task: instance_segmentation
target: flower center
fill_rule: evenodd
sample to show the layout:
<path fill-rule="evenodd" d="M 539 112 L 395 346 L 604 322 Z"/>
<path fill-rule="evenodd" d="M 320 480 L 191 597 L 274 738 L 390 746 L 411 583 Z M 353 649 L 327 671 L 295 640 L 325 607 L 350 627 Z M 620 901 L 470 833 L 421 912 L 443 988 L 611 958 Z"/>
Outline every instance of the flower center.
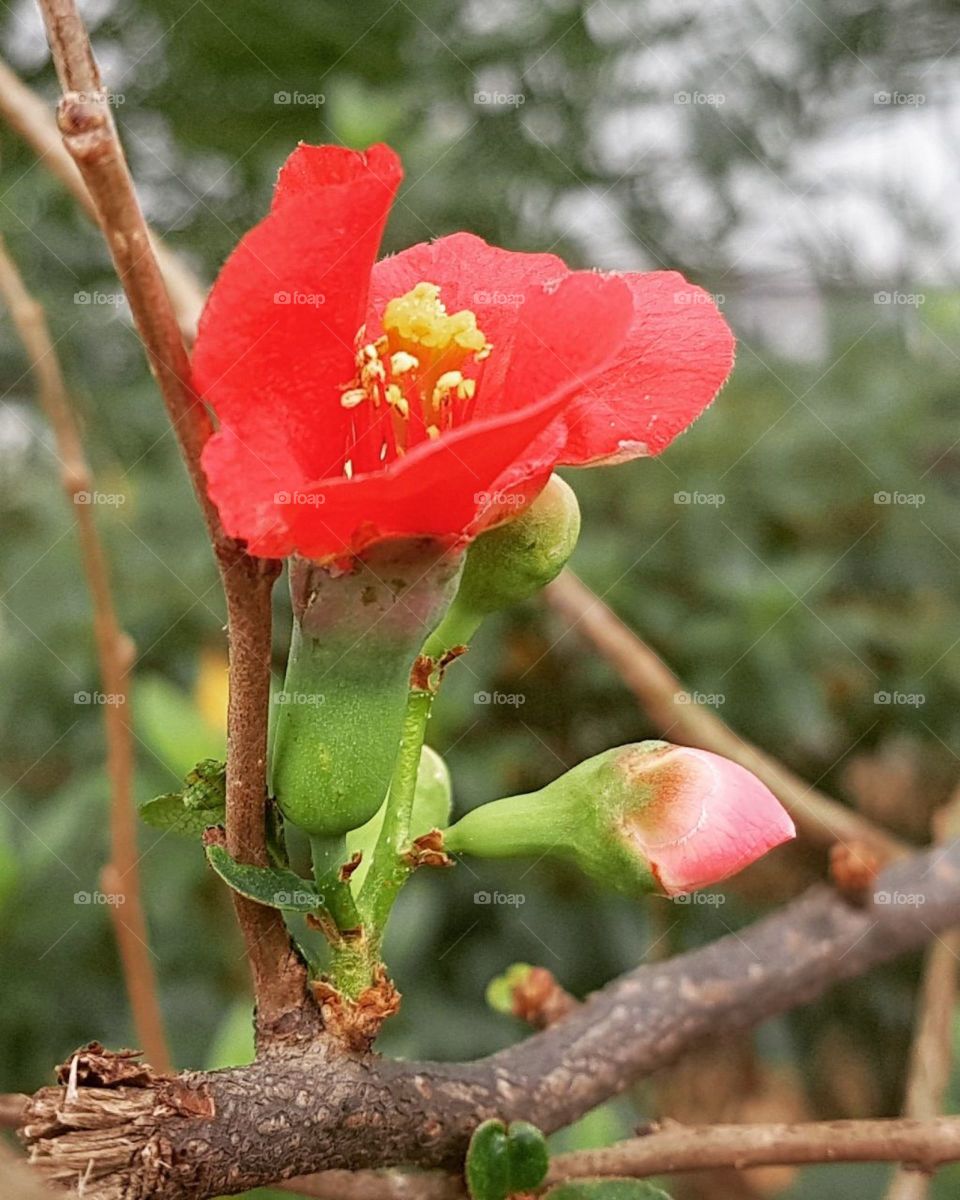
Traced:
<path fill-rule="evenodd" d="M 379 441 L 377 458 L 382 463 L 390 453 L 401 454 L 424 438 L 434 438 L 470 416 L 482 363 L 493 351 L 470 309 L 448 314 L 436 283 L 421 282 L 408 292 L 389 301 L 382 316 L 383 333 L 376 341 L 366 342 L 366 327 L 361 327 L 356 340 L 356 376 L 344 389 L 339 402 L 344 409 L 355 410 L 354 447 L 363 459 L 368 459 L 371 439 Z M 347 475 L 359 466 L 355 452 L 345 465 Z"/>

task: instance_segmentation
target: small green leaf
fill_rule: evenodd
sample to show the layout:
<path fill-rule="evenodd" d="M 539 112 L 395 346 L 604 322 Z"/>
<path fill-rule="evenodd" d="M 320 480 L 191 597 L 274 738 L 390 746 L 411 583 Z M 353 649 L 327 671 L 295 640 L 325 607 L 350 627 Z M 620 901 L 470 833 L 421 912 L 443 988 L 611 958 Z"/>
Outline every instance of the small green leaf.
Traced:
<path fill-rule="evenodd" d="M 516 988 L 521 985 L 533 968 L 529 963 L 514 963 L 501 974 L 493 978 L 486 988 L 485 999 L 490 1008 L 503 1015 L 510 1016 L 514 1015 L 514 993 Z"/>
<path fill-rule="evenodd" d="M 550 1189 L 546 1194 L 552 1200 L 672 1200 L 668 1194 L 651 1184 L 643 1181 L 625 1178 L 612 1178 L 566 1182 Z"/>
<path fill-rule="evenodd" d="M 514 1121 L 508 1126 L 507 1133 L 510 1189 L 511 1193 L 530 1191 L 539 1186 L 546 1176 L 549 1164 L 549 1151 L 543 1133 L 534 1125 L 525 1121 Z"/>
<path fill-rule="evenodd" d="M 235 891 L 264 905 L 288 911 L 312 912 L 323 906 L 323 898 L 308 881 L 291 871 L 280 868 L 259 867 L 236 863 L 223 846 L 209 845 L 205 847 L 209 863 L 221 878 Z"/>
<path fill-rule="evenodd" d="M 502 1121 L 490 1119 L 477 1126 L 472 1135 L 466 1156 L 465 1175 L 468 1190 L 472 1200 L 504 1200 L 510 1192 L 510 1161 L 507 1131 Z"/>
<path fill-rule="evenodd" d="M 223 823 L 223 810 L 192 810 L 185 807 L 182 793 L 173 793 L 159 796 L 142 802 L 138 805 L 138 812 L 143 821 L 153 828 L 194 837 L 200 836 L 208 826 Z"/>
<path fill-rule="evenodd" d="M 186 807 L 192 809 L 222 810 L 226 803 L 226 762 L 215 759 L 202 759 L 185 777 L 185 787 L 183 793 L 183 801 Z"/>
<path fill-rule="evenodd" d="M 200 836 L 207 827 L 223 823 L 225 818 L 225 776 L 226 764 L 220 760 L 203 759 L 185 776 L 183 792 L 162 795 L 140 803 L 137 808 L 141 817 L 151 827 L 190 836 Z"/>

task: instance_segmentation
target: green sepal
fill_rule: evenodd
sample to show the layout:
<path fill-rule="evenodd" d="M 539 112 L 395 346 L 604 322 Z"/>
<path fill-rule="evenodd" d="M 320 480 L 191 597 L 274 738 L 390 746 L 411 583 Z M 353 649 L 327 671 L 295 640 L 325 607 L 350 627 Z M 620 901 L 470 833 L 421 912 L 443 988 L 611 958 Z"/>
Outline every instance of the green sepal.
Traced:
<path fill-rule="evenodd" d="M 437 828 L 442 828 L 449 822 L 452 804 L 452 792 L 449 771 L 441 756 L 429 746 L 423 745 L 419 762 L 409 830 L 411 841 Z M 367 875 L 384 821 L 386 810 L 386 802 L 365 825 L 346 834 L 347 854 L 361 853 L 361 863 L 350 879 L 354 887 L 359 889 Z"/>
<path fill-rule="evenodd" d="M 538 1187 L 546 1177 L 549 1165 L 549 1151 L 542 1131 L 529 1122 L 519 1120 L 511 1123 L 507 1129 L 510 1193 L 525 1192 Z"/>
<path fill-rule="evenodd" d="M 453 854 L 468 854 L 484 858 L 547 857 L 569 861 L 599 884 L 635 898 L 664 891 L 646 856 L 637 848 L 629 835 L 631 813 L 641 811 L 655 799 L 654 789 L 637 768 L 637 764 L 672 748 L 662 741 L 649 741 L 611 749 L 582 762 L 537 792 L 500 799 L 476 807 L 443 833 L 444 849 Z"/>
<path fill-rule="evenodd" d="M 481 534 L 469 547 L 457 595 L 444 618 L 424 646 L 424 654 L 436 659 L 455 646 L 469 643 L 480 624 L 489 615 L 523 602 L 537 593 L 560 573 L 575 549 L 580 529 L 580 510 L 575 493 L 561 477 L 553 475 L 536 499 L 514 518 Z"/>
<path fill-rule="evenodd" d="M 272 761 L 272 787 L 285 818 L 310 835 L 323 838 L 339 837 L 369 821 L 383 804 L 400 745 L 412 669 L 422 645 L 424 630 L 434 629 L 455 594 L 464 555 L 428 537 L 379 543 L 345 564 L 321 564 L 293 556 L 289 569 L 294 622 L 285 681 L 274 731 Z"/>
<path fill-rule="evenodd" d="M 205 850 L 208 861 L 216 872 L 234 891 L 261 904 L 285 911 L 313 912 L 322 907 L 324 898 L 317 891 L 310 882 L 293 872 L 277 867 L 260 867 L 237 863 L 222 845 L 206 845 Z"/>
<path fill-rule="evenodd" d="M 670 1196 L 661 1189 L 645 1181 L 626 1178 L 601 1179 L 570 1181 L 551 1188 L 547 1194 L 550 1200 L 671 1200 Z"/>
<path fill-rule="evenodd" d="M 510 1192 L 510 1160 L 507 1131 L 503 1122 L 496 1119 L 490 1119 L 479 1124 L 471 1136 L 465 1163 L 465 1176 L 468 1192 L 473 1200 L 505 1200 Z"/>

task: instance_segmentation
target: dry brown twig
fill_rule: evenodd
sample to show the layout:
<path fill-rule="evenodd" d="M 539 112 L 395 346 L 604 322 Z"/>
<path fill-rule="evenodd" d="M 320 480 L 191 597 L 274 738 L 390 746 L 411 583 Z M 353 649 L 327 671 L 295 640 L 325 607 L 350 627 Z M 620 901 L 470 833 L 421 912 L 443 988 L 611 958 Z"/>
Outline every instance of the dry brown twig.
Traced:
<path fill-rule="evenodd" d="M 918 1013 L 905 1093 L 903 1117 L 919 1120 L 930 1120 L 941 1117 L 954 1063 L 954 1021 L 958 992 L 958 963 L 960 959 L 960 929 L 950 929 L 935 940 L 927 951 L 917 1003 Z M 887 1193 L 887 1200 L 925 1200 L 929 1192 L 929 1177 L 901 1169 L 895 1173 Z M 960 835 L 960 787 L 934 820 L 934 830 L 937 842 L 943 846 Z"/>
<path fill-rule="evenodd" d="M 129 172 L 84 23 L 73 0 L 39 0 L 63 93 L 57 115 L 64 144 L 89 192 L 175 432 L 214 547 L 227 599 L 230 637 L 230 701 L 229 705 L 226 827 L 228 850 L 240 861 L 263 865 L 267 862 L 264 815 L 271 592 L 280 564 L 250 557 L 224 533 L 215 508 L 207 494 L 200 461 L 201 450 L 212 429 L 209 413 L 193 388 L 186 350 Z M 293 951 L 280 913 L 232 893 L 256 987 L 258 1029 L 262 1034 L 304 1008 L 306 972 Z"/>
<path fill-rule="evenodd" d="M 45 102 L 0 59 L 0 116 L 35 152 L 39 160 L 64 186 L 92 221 L 99 223 L 97 209 L 74 160 L 65 148 L 56 121 Z M 154 236 L 152 240 L 153 248 L 167 287 L 183 336 L 189 340 L 193 339 L 204 300 L 204 288 L 180 259 Z"/>
<path fill-rule="evenodd" d="M 0 238 L 0 291 L 23 346 L 38 386 L 38 398 L 54 434 L 64 492 L 74 511 L 82 564 L 93 607 L 94 632 L 102 684 L 106 698 L 103 710 L 107 749 L 107 769 L 111 791 L 110 820 L 111 856 L 102 873 L 102 889 L 118 899 L 109 906 L 137 1035 L 149 1057 L 161 1071 L 171 1069 L 141 893 L 134 788 L 135 755 L 133 742 L 129 676 L 135 653 L 133 642 L 120 626 L 112 596 L 109 565 L 97 527 L 92 503 L 83 503 L 94 491 L 92 474 L 84 454 L 81 437 L 42 306 L 29 293 L 16 266 Z"/>
<path fill-rule="evenodd" d="M 761 779 L 789 810 L 803 836 L 825 849 L 837 842 L 861 842 L 875 850 L 884 863 L 903 854 L 909 849 L 890 833 L 806 783 L 786 767 L 735 733 L 712 710 L 691 701 L 678 679 L 650 648 L 612 612 L 608 605 L 568 569 L 544 591 L 547 602 L 603 656 L 627 686 L 659 730 L 684 743 L 721 754 L 743 765 Z"/>
<path fill-rule="evenodd" d="M 554 1156 L 541 1191 L 573 1179 L 621 1177 L 650 1178 L 661 1175 L 727 1168 L 746 1169 L 774 1165 L 809 1165 L 826 1163 L 893 1162 L 908 1164 L 903 1173 L 928 1183 L 930 1174 L 943 1165 L 960 1161 L 960 1117 L 938 1117 L 926 1120 L 896 1119 L 852 1120 L 790 1124 L 746 1124 L 691 1126 L 665 1121 L 645 1135 L 596 1150 L 576 1151 Z M 466 1195 L 460 1175 L 331 1171 L 290 1180 L 285 1189 L 320 1200 L 456 1200 Z"/>

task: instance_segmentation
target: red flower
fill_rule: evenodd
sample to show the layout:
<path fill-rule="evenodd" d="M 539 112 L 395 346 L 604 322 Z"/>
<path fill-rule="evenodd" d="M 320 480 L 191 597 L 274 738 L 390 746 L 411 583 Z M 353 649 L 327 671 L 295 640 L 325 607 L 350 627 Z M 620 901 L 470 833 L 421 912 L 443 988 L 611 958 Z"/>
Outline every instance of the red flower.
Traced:
<path fill-rule="evenodd" d="M 402 173 L 397 155 L 383 144 L 364 152 L 300 145 L 281 169 L 270 214 L 244 237 L 220 273 L 202 317 L 194 355 L 195 386 L 216 412 L 221 427 L 204 449 L 204 468 L 226 530 L 265 557 L 300 553 L 323 561 L 392 537 L 427 534 L 452 541 L 475 535 L 534 498 L 556 466 L 612 462 L 659 452 L 710 403 L 733 364 L 733 336 L 707 295 L 673 272 L 613 275 L 570 271 L 557 256 L 500 250 L 467 233 L 454 234 L 375 263 L 383 227 Z"/>

